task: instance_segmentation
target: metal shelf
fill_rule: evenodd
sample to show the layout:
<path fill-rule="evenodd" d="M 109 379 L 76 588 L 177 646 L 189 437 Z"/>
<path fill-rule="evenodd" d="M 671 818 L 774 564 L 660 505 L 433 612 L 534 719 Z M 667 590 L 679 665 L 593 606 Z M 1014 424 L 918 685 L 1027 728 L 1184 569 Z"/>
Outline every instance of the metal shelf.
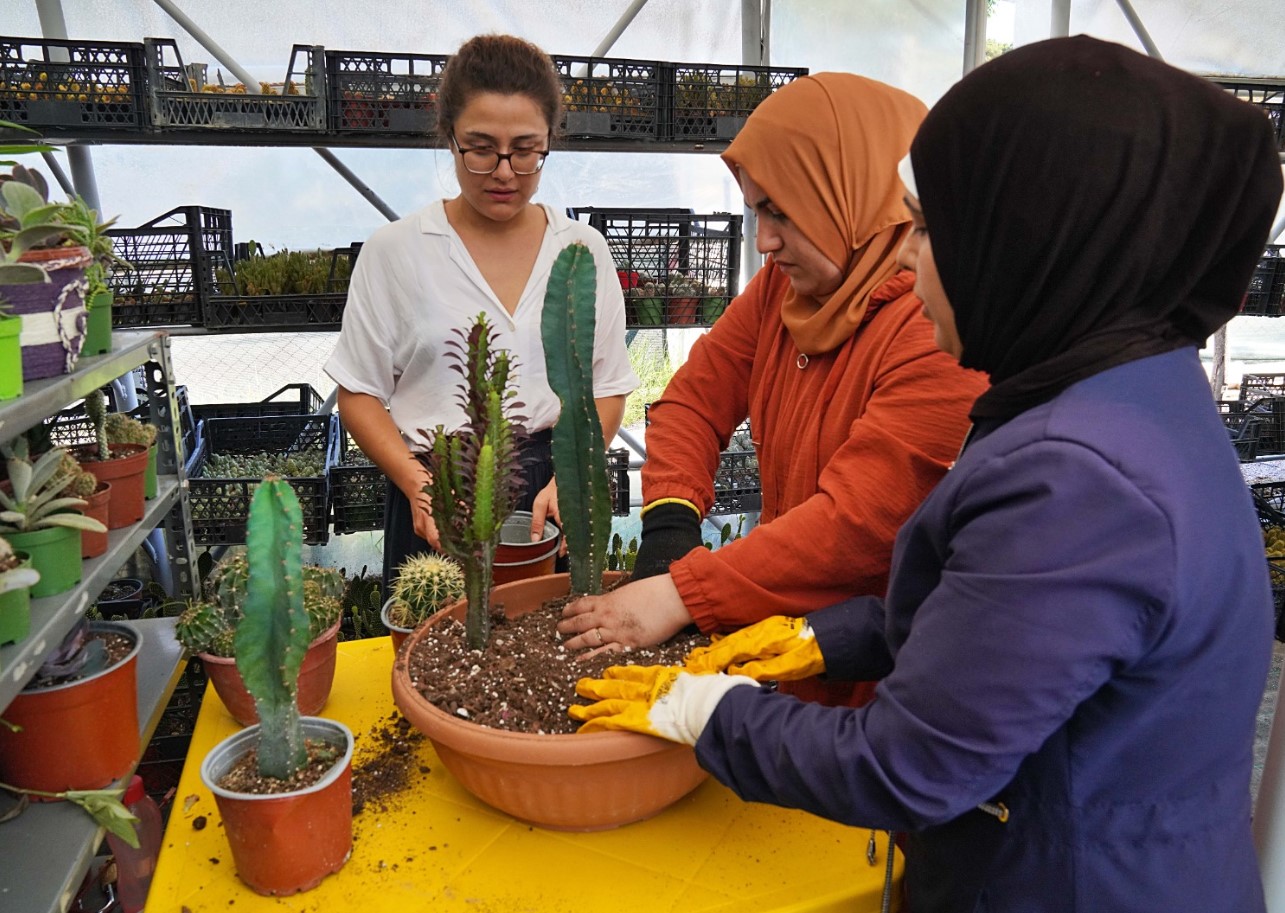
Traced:
<path fill-rule="evenodd" d="M 68 592 L 31 600 L 31 630 L 28 636 L 17 643 L 0 648 L 0 708 L 5 707 L 35 673 L 44 657 L 59 644 L 67 633 L 113 578 L 118 568 L 131 556 L 154 527 L 160 525 L 180 496 L 180 484 L 175 476 L 160 476 L 158 480 L 158 493 L 156 498 L 146 503 L 142 522 L 109 533 L 108 548 L 102 556 L 82 561 L 82 580 Z"/>
<path fill-rule="evenodd" d="M 69 909 L 105 832 L 83 811 L 67 802 L 33 803 L 16 819 L 0 824 L 0 908 L 25 913 L 64 913 Z M 146 748 L 184 668 L 182 649 L 174 635 L 174 618 L 162 618 L 123 622 L 141 633 L 142 641 L 138 659 L 138 718 L 140 722 L 140 756 Z M 123 786 L 128 782 L 128 775 L 116 785 Z"/>

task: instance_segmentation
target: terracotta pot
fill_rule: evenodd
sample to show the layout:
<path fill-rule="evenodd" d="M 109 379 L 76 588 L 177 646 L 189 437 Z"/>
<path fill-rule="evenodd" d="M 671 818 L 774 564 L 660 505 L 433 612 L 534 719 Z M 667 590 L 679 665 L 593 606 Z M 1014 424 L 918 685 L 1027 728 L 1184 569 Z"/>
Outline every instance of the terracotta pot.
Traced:
<path fill-rule="evenodd" d="M 332 687 L 335 670 L 339 621 L 310 644 L 299 673 L 296 701 L 302 715 L 314 715 L 324 708 Z M 235 659 L 200 653 L 207 677 L 230 714 L 242 727 L 258 723 L 258 718 L 253 699 L 245 688 L 235 664 Z"/>
<path fill-rule="evenodd" d="M 480 800 L 515 817 L 551 830 L 590 831 L 609 829 L 648 818 L 684 797 L 708 777 L 697 764 L 691 747 L 629 732 L 552 735 L 517 733 L 487 728 L 441 711 L 426 700 L 409 681 L 408 658 L 430 627 L 452 616 L 462 621 L 467 607 L 462 600 L 438 613 L 413 632 L 394 662 L 392 682 L 395 703 L 411 723 L 431 740 L 439 757 L 459 783 Z M 495 587 L 491 599 L 503 606 L 507 617 L 519 617 L 569 592 L 569 574 L 555 574 Z M 609 571 L 603 582 L 612 582 L 621 575 Z"/>
<path fill-rule="evenodd" d="M 55 792 L 73 789 L 100 789 L 132 772 L 141 754 L 137 705 L 136 670 L 142 635 L 136 629 L 110 622 L 89 622 L 90 631 L 118 633 L 132 640 L 133 648 L 123 661 L 88 678 L 57 686 L 20 692 L 4 711 L 4 719 L 21 731 L 0 725 L 0 780 L 23 788 Z"/>
<path fill-rule="evenodd" d="M 96 459 L 96 448 L 88 447 L 78 448 L 74 454 L 84 470 L 94 475 L 100 482 L 105 481 L 112 483 L 113 487 L 109 505 L 108 529 L 118 529 L 142 521 L 145 509 L 145 474 L 148 457 L 148 447 L 138 444 L 109 444 L 111 459 L 104 461 Z"/>
<path fill-rule="evenodd" d="M 98 520 L 105 525 L 109 523 L 110 500 L 112 487 L 110 483 L 100 481 L 94 493 L 86 498 L 87 506 L 81 510 L 84 515 Z M 105 553 L 108 546 L 108 532 L 97 533 L 85 530 L 81 534 L 81 559 L 97 557 Z"/>
<path fill-rule="evenodd" d="M 389 611 L 394 598 L 390 597 L 381 608 L 381 621 L 390 634 L 391 642 L 395 654 L 399 651 L 402 644 L 412 632 L 413 628 L 401 627 L 390 622 Z"/>
<path fill-rule="evenodd" d="M 502 525 L 500 542 L 497 546 L 493 567 L 492 585 L 499 585 L 553 573 L 560 544 L 561 532 L 554 522 L 546 521 L 544 528 L 544 537 L 539 541 L 530 542 L 530 528 L 533 515 L 530 511 L 515 511 Z"/>
<path fill-rule="evenodd" d="M 259 725 L 246 728 L 218 743 L 206 756 L 199 771 L 205 787 L 213 793 L 230 846 L 237 875 L 255 892 L 266 895 L 288 895 L 315 888 L 326 876 L 340 870 L 350 856 L 352 845 L 351 766 L 354 736 L 342 722 L 306 716 L 301 720 L 306 740 L 321 740 L 343 750 L 343 756 L 320 782 L 304 789 L 275 795 L 237 793 L 220 787 L 217 782 L 259 741 Z"/>

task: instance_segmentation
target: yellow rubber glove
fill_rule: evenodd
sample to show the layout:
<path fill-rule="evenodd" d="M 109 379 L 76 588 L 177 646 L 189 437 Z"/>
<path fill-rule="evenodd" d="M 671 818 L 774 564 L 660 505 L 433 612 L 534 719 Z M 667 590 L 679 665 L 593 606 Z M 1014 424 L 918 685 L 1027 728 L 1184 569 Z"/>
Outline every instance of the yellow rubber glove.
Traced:
<path fill-rule="evenodd" d="M 690 745 L 696 743 L 722 697 L 731 689 L 742 685 L 757 686 L 756 682 L 743 676 L 713 675 L 694 675 L 674 666 L 613 666 L 605 670 L 602 679 L 582 678 L 575 689 L 579 695 L 598 702 L 590 705 L 572 705 L 568 711 L 572 718 L 583 723 L 578 731 L 582 733 L 610 730 L 632 731 Z"/>
<path fill-rule="evenodd" d="M 812 630 L 806 619 L 801 617 L 773 616 L 728 635 L 714 638 L 710 646 L 694 648 L 683 660 L 686 671 L 702 674 L 720 672 L 748 676 L 758 681 L 789 681 L 803 679 L 823 673 L 825 668 L 824 660 Z"/>

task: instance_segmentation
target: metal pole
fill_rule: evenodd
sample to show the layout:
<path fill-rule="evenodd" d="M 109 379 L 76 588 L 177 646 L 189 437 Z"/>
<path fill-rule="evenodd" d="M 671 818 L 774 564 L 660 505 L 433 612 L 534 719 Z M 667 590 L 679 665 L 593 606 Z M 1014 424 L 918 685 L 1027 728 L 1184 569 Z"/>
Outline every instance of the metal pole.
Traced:
<path fill-rule="evenodd" d="M 367 185 L 328 149 L 320 147 L 314 147 L 314 151 L 353 186 L 357 191 L 387 218 L 391 221 L 395 221 L 401 217 L 387 204 Z"/>
<path fill-rule="evenodd" d="M 624 31 L 631 23 L 638 13 L 646 4 L 649 0 L 632 0 L 631 4 L 625 11 L 617 22 L 594 50 L 591 56 L 598 57 L 605 55 Z"/>
<path fill-rule="evenodd" d="M 220 62 L 229 69 L 232 73 L 244 86 L 247 94 L 262 94 L 258 81 L 245 70 L 205 32 L 189 17 L 170 0 L 153 0 L 157 5 L 170 16 Z"/>
<path fill-rule="evenodd" d="M 1050 37 L 1067 37 L 1070 33 L 1070 22 L 1071 0 L 1052 0 L 1051 10 Z"/>
<path fill-rule="evenodd" d="M 52 152 L 42 152 L 41 155 L 45 163 L 50 170 L 59 185 L 69 198 L 74 196 L 76 191 L 72 183 L 67 176 L 62 167 Z"/>
<path fill-rule="evenodd" d="M 1138 15 L 1133 8 L 1129 0 L 1117 0 L 1118 5 L 1150 57 L 1160 60 L 1164 60 Z"/>
<path fill-rule="evenodd" d="M 88 148 L 73 144 L 66 147 L 75 190 L 93 210 L 102 211 L 91 154 Z M 66 40 L 68 36 L 61 0 L 35 0 L 43 36 L 53 40 Z M 50 48 L 51 60 L 69 60 L 65 48 Z M 58 181 L 65 187 L 65 177 Z"/>
<path fill-rule="evenodd" d="M 963 71 L 965 75 L 978 66 L 985 62 L 986 28 L 987 13 L 986 0 L 966 0 Z"/>

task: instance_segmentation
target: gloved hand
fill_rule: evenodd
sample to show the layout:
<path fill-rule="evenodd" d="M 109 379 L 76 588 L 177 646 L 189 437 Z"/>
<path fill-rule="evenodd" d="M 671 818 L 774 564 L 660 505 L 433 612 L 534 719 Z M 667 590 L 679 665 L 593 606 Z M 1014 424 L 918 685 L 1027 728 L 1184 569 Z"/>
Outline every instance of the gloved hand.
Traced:
<path fill-rule="evenodd" d="M 773 616 L 726 636 L 714 637 L 710 645 L 693 649 L 684 659 L 685 671 L 701 674 L 720 672 L 748 676 L 758 681 L 789 681 L 807 678 L 825 672 L 825 663 L 811 627 L 804 617 Z"/>
<path fill-rule="evenodd" d="M 632 573 L 632 579 L 636 580 L 667 573 L 670 563 L 684 556 L 692 550 L 702 546 L 700 530 L 701 518 L 695 508 L 683 503 L 662 503 L 648 509 L 642 519 L 642 537 Z"/>
<path fill-rule="evenodd" d="M 693 675 L 675 666 L 614 666 L 605 670 L 602 679 L 582 678 L 575 689 L 579 695 L 598 702 L 590 705 L 573 705 L 567 710 L 573 719 L 583 722 L 579 733 L 612 730 L 633 731 L 691 745 L 696 743 L 722 697 L 731 689 L 743 685 L 758 686 L 753 680 L 743 676 L 715 675 Z"/>

